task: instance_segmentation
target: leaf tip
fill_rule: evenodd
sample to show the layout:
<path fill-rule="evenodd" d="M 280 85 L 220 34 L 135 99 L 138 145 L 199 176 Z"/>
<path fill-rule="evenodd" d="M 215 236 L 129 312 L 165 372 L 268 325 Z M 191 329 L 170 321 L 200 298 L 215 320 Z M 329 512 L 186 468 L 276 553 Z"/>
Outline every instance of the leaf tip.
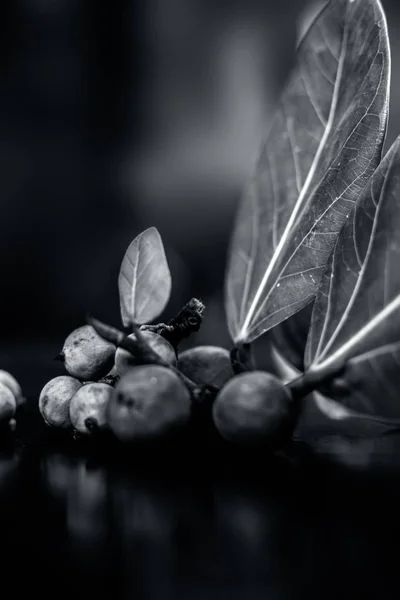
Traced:
<path fill-rule="evenodd" d="M 144 236 L 148 236 L 153 235 L 158 237 L 161 238 L 161 235 L 157 227 L 153 226 L 151 226 L 146 229 L 140 234 L 138 235 Z"/>

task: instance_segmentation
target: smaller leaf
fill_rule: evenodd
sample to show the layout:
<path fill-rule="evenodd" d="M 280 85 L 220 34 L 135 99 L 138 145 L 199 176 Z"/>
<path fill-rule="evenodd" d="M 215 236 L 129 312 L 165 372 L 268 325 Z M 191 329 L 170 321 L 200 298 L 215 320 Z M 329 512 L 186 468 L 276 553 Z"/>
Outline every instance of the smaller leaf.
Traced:
<path fill-rule="evenodd" d="M 345 438 L 366 439 L 376 438 L 389 432 L 400 432 L 400 420 L 376 417 L 353 410 L 326 396 L 316 391 L 301 400 L 303 404 L 300 419 L 293 438 L 308 443 L 326 436 L 341 436 Z M 301 372 L 288 361 L 286 357 L 282 355 L 276 347 L 272 345 L 272 357 L 278 375 L 286 384 L 300 376 Z"/>
<path fill-rule="evenodd" d="M 351 409 L 388 418 L 400 418 L 399 394 L 400 328 L 400 161 L 400 135 L 385 156 L 351 213 L 337 240 L 315 302 L 305 356 L 305 364 L 309 373 L 322 375 L 329 369 L 346 362 L 346 370 L 343 377 L 323 386 L 325 392 Z"/>
<path fill-rule="evenodd" d="M 118 282 L 120 299 L 121 316 L 124 327 L 128 327 L 133 323 L 141 325 L 152 321 L 162 313 L 169 299 L 171 291 L 171 277 L 161 237 L 157 229 L 152 227 L 139 234 L 132 242 L 126 252 L 121 265 Z"/>

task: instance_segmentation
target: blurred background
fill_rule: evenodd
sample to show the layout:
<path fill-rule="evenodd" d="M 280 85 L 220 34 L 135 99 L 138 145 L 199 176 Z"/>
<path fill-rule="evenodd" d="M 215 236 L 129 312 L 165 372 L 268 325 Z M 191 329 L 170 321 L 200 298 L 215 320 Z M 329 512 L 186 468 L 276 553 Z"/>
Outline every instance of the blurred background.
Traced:
<path fill-rule="evenodd" d="M 385 539 L 399 540 L 398 512 L 399 492 L 389 501 L 382 483 L 349 494 L 350 484 L 326 483 L 319 474 L 306 481 L 263 465 L 268 476 L 265 494 L 259 467 L 253 484 L 243 484 L 236 459 L 228 461 L 233 475 L 226 477 L 200 452 L 200 468 L 185 469 L 178 484 L 157 460 L 147 473 L 147 455 L 125 469 L 104 463 L 34 444 L 44 430 L 36 399 L 48 379 L 65 372 L 62 363 L 53 360 L 71 330 L 84 324 L 87 312 L 118 326 L 120 321 L 117 279 L 122 258 L 131 240 L 149 226 L 157 226 L 164 240 L 173 280 L 173 293 L 164 318 L 172 317 L 191 296 L 201 297 L 207 307 L 202 329 L 190 343 L 230 346 L 223 308 L 223 280 L 230 235 L 237 204 L 272 118 L 278 97 L 291 69 L 298 38 L 325 2 L 306 0 L 0 0 L 0 369 L 9 370 L 18 379 L 29 401 L 18 421 L 18 435 L 30 451 L 0 456 L 0 530 L 11 560 L 2 568 L 13 582 L 13 598 L 18 598 L 26 584 L 52 596 L 61 583 L 68 592 L 111 597 L 184 598 L 320 598 L 373 597 L 398 598 L 398 558 Z M 392 457 L 398 469 L 399 440 L 382 437 L 378 449 L 363 439 L 358 445 L 334 438 L 332 447 L 343 464 L 350 458 L 350 467 L 379 467 L 380 456 Z M 392 46 L 392 95 L 388 145 L 400 132 L 400 0 L 384 0 Z M 250 462 L 242 461 L 242 473 L 248 475 Z"/>
<path fill-rule="evenodd" d="M 165 317 L 170 318 L 190 296 L 199 296 L 208 305 L 204 325 L 195 342 L 229 345 L 223 309 L 222 288 L 227 250 L 235 211 L 244 182 L 250 174 L 281 89 L 292 66 L 296 44 L 302 31 L 324 3 L 299 0 L 72 0 L 4 0 L 0 4 L 0 188 L 1 358 L 15 342 L 35 348 L 51 340 L 60 345 L 70 330 L 83 324 L 87 312 L 119 326 L 118 275 L 121 260 L 130 241 L 145 228 L 156 225 L 164 241 L 173 278 L 173 293 Z M 393 58 L 391 117 L 388 144 L 400 133 L 400 48 L 400 6 L 398 0 L 382 0 L 388 19 Z"/>

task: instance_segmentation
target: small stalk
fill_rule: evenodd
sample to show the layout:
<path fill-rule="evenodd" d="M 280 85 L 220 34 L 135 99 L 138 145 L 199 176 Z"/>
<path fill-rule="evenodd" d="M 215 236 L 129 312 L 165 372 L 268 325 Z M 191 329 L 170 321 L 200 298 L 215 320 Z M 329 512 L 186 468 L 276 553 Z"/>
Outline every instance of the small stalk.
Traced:
<path fill-rule="evenodd" d="M 254 359 L 252 351 L 252 346 L 248 343 L 244 343 L 233 348 L 230 353 L 231 362 L 234 373 L 237 374 L 243 373 L 249 371 L 255 370 L 255 366 Z"/>
<path fill-rule="evenodd" d="M 332 380 L 334 378 L 343 374 L 347 365 L 343 363 L 328 370 L 319 372 L 317 371 L 306 371 L 297 378 L 286 384 L 286 387 L 290 389 L 294 400 L 299 400 L 306 396 L 310 393 Z"/>
<path fill-rule="evenodd" d="M 97 430 L 99 429 L 98 420 L 92 417 L 87 417 L 84 422 L 85 425 L 88 430 L 92 432 Z"/>
<path fill-rule="evenodd" d="M 102 338 L 112 343 L 116 346 L 124 349 L 134 356 L 138 364 L 161 364 L 165 367 L 165 364 L 156 352 L 143 340 L 143 335 L 135 339 L 129 338 L 126 334 L 115 328 L 92 317 L 88 317 L 88 322 Z"/>
<path fill-rule="evenodd" d="M 184 375 L 181 371 L 165 361 L 149 346 L 138 325 L 132 323 L 132 328 L 136 339 L 132 339 L 119 330 L 96 319 L 89 316 L 87 319 L 88 322 L 102 338 L 125 350 L 134 356 L 138 365 L 142 365 L 155 364 L 170 369 L 178 375 L 188 388 L 192 395 L 196 395 L 199 387 L 194 382 Z"/>
<path fill-rule="evenodd" d="M 331 380 L 335 377 L 342 375 L 346 367 L 345 363 L 320 373 L 317 372 L 307 371 L 284 386 L 290 390 L 292 398 L 290 420 L 288 424 L 288 438 L 291 438 L 297 426 L 303 405 L 302 400 L 304 398 L 309 394 Z"/>

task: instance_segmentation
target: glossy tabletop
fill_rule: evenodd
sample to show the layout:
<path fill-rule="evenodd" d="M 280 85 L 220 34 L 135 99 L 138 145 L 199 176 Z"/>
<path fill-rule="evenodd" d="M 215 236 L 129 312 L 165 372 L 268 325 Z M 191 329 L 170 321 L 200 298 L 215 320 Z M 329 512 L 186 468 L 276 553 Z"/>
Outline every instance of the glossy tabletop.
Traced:
<path fill-rule="evenodd" d="M 46 598 L 63 596 L 164 599 L 308 599 L 365 598 L 388 599 L 400 597 L 400 577 L 398 545 L 400 530 L 400 483 L 396 470 L 386 471 L 387 463 L 400 461 L 400 440 L 393 435 L 376 442 L 333 439 L 321 441 L 315 448 L 334 448 L 337 456 L 350 457 L 351 469 L 338 468 L 318 459 L 301 445 L 288 449 L 285 455 L 272 457 L 264 451 L 212 446 L 199 436 L 162 446 L 122 448 L 107 438 L 96 442 L 77 441 L 47 430 L 40 418 L 36 402 L 42 385 L 61 368 L 43 358 L 53 353 L 48 348 L 42 355 L 39 349 L 29 365 L 22 355 L 3 357 L 3 365 L 24 379 L 28 402 L 18 421 L 17 431 L 10 440 L 3 439 L 0 455 L 0 537 L 3 551 L 1 571 L 4 589 L 11 583 L 12 597 L 23 597 L 34 592 Z M 372 473 L 368 465 L 377 467 Z"/>

